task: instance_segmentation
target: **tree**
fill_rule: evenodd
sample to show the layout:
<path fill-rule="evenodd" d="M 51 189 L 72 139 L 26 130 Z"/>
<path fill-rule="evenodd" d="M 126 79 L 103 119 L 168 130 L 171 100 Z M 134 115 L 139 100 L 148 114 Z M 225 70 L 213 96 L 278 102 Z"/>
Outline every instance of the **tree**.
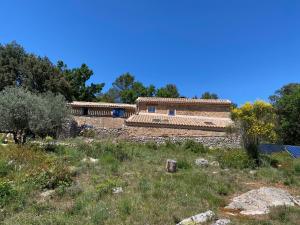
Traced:
<path fill-rule="evenodd" d="M 243 144 L 249 155 L 259 163 L 259 156 L 258 145 L 263 141 L 267 141 L 274 142 L 276 139 L 275 124 L 276 120 L 276 116 L 274 112 L 274 109 L 271 104 L 261 101 L 257 101 L 253 104 L 249 103 L 244 104 L 242 107 L 233 109 L 232 112 L 232 118 L 236 123 L 235 125 L 242 137 Z"/>
<path fill-rule="evenodd" d="M 274 95 L 270 96 L 270 100 L 278 116 L 278 122 L 277 131 L 281 141 L 285 144 L 296 145 L 300 145 L 300 83 L 292 83 L 282 87 L 282 88 L 276 91 Z"/>
<path fill-rule="evenodd" d="M 57 65 L 57 66 L 70 85 L 72 99 L 70 100 L 87 101 L 96 101 L 97 97 L 101 92 L 105 84 L 103 83 L 96 84 L 92 83 L 88 86 L 86 84 L 93 74 L 93 72 L 86 64 L 82 64 L 79 68 L 68 69 L 66 64 L 65 64 L 61 61 L 59 61 Z"/>
<path fill-rule="evenodd" d="M 155 93 L 156 89 L 155 89 L 154 85 L 149 85 L 148 87 L 144 86 L 141 82 L 136 81 L 134 75 L 133 77 L 130 73 L 126 73 L 121 75 L 113 82 L 113 87 L 109 89 L 107 93 L 106 93 L 100 97 L 100 101 L 120 102 L 124 103 L 133 104 L 138 97 L 150 97 L 155 95 Z"/>
<path fill-rule="evenodd" d="M 217 94 L 208 92 L 204 92 L 201 97 L 201 99 L 218 99 L 219 98 Z"/>
<path fill-rule="evenodd" d="M 166 86 L 161 88 L 157 90 L 156 96 L 158 97 L 173 98 L 178 98 L 180 95 L 178 90 L 176 86 L 177 85 L 171 84 L 167 84 Z"/>
<path fill-rule="evenodd" d="M 18 144 L 24 144 L 26 141 L 26 136 L 29 134 L 44 136 L 49 135 L 55 136 L 61 127 L 66 118 L 68 117 L 69 111 L 63 96 L 51 93 L 47 93 L 41 96 L 30 92 L 22 88 L 11 87 L 7 88 L 0 92 L 0 131 L 5 132 L 9 132 L 13 134 L 15 142 Z"/>
<path fill-rule="evenodd" d="M 47 57 L 42 58 L 34 55 L 26 53 L 23 47 L 19 45 L 15 42 L 13 42 L 4 46 L 0 45 L 0 91 L 4 89 L 5 87 L 10 86 L 20 87 L 21 86 L 31 91 L 41 93 L 49 91 L 56 93 L 61 93 L 68 98 L 69 87 L 68 83 L 64 78 L 60 72 L 50 61 Z"/>
<path fill-rule="evenodd" d="M 0 91 L 9 86 L 22 87 L 32 92 L 39 93 L 45 93 L 49 91 L 62 94 L 68 101 L 76 100 L 87 101 L 95 101 L 98 94 L 99 95 L 105 83 L 86 85 L 87 82 L 93 74 L 93 71 L 89 69 L 85 63 L 79 68 L 68 69 L 66 65 L 60 60 L 56 66 L 46 57 L 42 57 L 27 53 L 24 48 L 15 42 L 12 43 L 4 45 L 0 45 Z"/>

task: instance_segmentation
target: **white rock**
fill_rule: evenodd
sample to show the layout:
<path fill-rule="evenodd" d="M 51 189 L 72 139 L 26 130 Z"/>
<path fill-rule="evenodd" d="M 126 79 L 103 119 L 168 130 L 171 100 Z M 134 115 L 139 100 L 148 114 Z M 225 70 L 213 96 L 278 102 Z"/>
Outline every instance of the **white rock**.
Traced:
<path fill-rule="evenodd" d="M 215 216 L 214 212 L 213 212 L 209 210 L 210 211 L 207 211 L 203 213 L 198 214 L 194 216 L 187 218 L 183 220 L 179 223 L 176 225 L 188 225 L 193 224 L 204 223 L 210 220 Z"/>
<path fill-rule="evenodd" d="M 113 194 L 118 194 L 123 192 L 123 188 L 121 187 L 116 187 L 112 189 Z"/>
<path fill-rule="evenodd" d="M 251 170 L 248 172 L 252 175 L 256 174 L 258 172 L 255 170 Z"/>
<path fill-rule="evenodd" d="M 213 225 L 226 225 L 231 223 L 232 222 L 228 219 L 220 219 L 215 222 L 211 224 Z"/>
<path fill-rule="evenodd" d="M 195 164 L 198 166 L 208 166 L 209 164 L 208 160 L 207 160 L 203 158 L 198 158 L 195 160 Z"/>
<path fill-rule="evenodd" d="M 48 190 L 44 192 L 43 191 L 40 195 L 41 199 L 42 202 L 47 200 L 51 198 L 55 193 L 55 190 Z"/>
<path fill-rule="evenodd" d="M 252 190 L 241 195 L 237 197 L 233 198 L 232 202 L 224 208 L 230 209 L 241 210 L 240 214 L 249 215 L 258 215 L 265 214 L 269 213 L 269 207 L 281 206 L 285 205 L 288 206 L 295 206 L 297 199 L 292 196 L 286 191 L 278 188 L 268 187 L 264 187 Z"/>
<path fill-rule="evenodd" d="M 82 162 L 92 163 L 96 163 L 100 160 L 99 159 L 95 159 L 91 157 L 87 157 L 83 159 Z"/>
<path fill-rule="evenodd" d="M 219 162 L 217 161 L 213 161 L 209 164 L 212 166 L 219 166 Z"/>

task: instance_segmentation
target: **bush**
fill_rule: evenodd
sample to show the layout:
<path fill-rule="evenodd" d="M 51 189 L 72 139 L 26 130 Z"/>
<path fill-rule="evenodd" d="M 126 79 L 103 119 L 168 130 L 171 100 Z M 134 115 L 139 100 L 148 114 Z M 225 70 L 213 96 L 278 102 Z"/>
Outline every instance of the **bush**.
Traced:
<path fill-rule="evenodd" d="M 191 167 L 190 163 L 186 160 L 185 159 L 183 160 L 179 160 L 177 161 L 177 165 L 178 169 L 190 169 Z"/>
<path fill-rule="evenodd" d="M 203 144 L 195 142 L 194 140 L 187 140 L 186 142 L 185 140 L 184 146 L 183 144 L 184 149 L 195 153 L 205 153 L 209 150 L 204 146 L 203 145 Z"/>
<path fill-rule="evenodd" d="M 8 163 L 6 160 L 0 160 L 0 177 L 4 177 L 8 175 L 9 173 L 13 168 L 13 166 L 9 164 Z"/>
<path fill-rule="evenodd" d="M 101 183 L 96 186 L 96 189 L 100 197 L 104 195 L 105 194 L 112 193 L 112 189 L 119 186 L 122 186 L 122 181 L 117 178 L 110 178 L 105 180 Z"/>
<path fill-rule="evenodd" d="M 14 195 L 15 192 L 11 184 L 12 183 L 10 183 L 6 181 L 0 181 L 0 207 L 2 207 L 6 204 L 7 204 L 9 200 L 11 200 Z"/>
<path fill-rule="evenodd" d="M 254 168 L 256 164 L 255 164 L 254 160 L 251 159 L 246 152 L 246 151 L 239 149 L 235 149 L 237 150 L 219 150 L 219 154 L 217 155 L 217 159 L 220 164 L 221 167 L 226 168 L 244 169 L 247 168 Z"/>
<path fill-rule="evenodd" d="M 154 150 L 158 150 L 158 146 L 156 142 L 152 141 L 149 141 L 145 143 L 145 146 L 149 149 Z"/>
<path fill-rule="evenodd" d="M 46 171 L 44 171 L 37 176 L 34 180 L 34 182 L 39 188 L 44 189 L 54 189 L 61 186 L 70 186 L 73 180 L 71 176 L 71 173 L 68 168 L 62 165 L 58 164 L 53 168 Z"/>
<path fill-rule="evenodd" d="M 300 161 L 294 162 L 294 166 L 293 164 L 294 170 L 296 175 L 300 175 Z"/>

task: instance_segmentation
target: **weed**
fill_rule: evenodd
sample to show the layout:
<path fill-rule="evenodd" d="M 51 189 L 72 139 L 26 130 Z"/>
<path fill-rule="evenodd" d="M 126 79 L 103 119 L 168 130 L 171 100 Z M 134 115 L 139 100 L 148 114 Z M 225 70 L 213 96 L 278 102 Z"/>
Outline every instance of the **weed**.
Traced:
<path fill-rule="evenodd" d="M 190 139 L 186 141 L 185 141 L 183 146 L 185 150 L 186 150 L 196 153 L 206 153 L 208 151 L 207 148 L 200 143 L 198 143 L 191 139 Z"/>
<path fill-rule="evenodd" d="M 177 161 L 177 165 L 178 169 L 190 169 L 191 167 L 191 165 L 187 160 L 183 159 L 184 160 L 179 160 Z"/>
<path fill-rule="evenodd" d="M 102 182 L 96 186 L 96 188 L 97 192 L 100 197 L 104 195 L 105 194 L 112 193 L 112 189 L 115 187 L 122 186 L 122 181 L 120 179 L 116 178 L 111 178 L 107 179 Z"/>
<path fill-rule="evenodd" d="M 10 182 L 6 181 L 0 181 L 0 207 L 6 205 L 8 201 L 12 199 L 15 193 L 15 189 L 14 191 L 12 184 Z"/>

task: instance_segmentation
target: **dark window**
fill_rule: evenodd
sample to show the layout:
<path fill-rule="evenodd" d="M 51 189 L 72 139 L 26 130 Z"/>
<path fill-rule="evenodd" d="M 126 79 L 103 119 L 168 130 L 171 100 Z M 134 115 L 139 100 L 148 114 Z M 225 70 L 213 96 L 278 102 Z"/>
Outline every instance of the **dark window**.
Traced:
<path fill-rule="evenodd" d="M 85 107 L 83 109 L 83 115 L 88 115 L 88 109 L 89 108 Z"/>
<path fill-rule="evenodd" d="M 115 108 L 117 109 L 113 109 L 112 113 L 113 117 L 124 117 L 125 113 L 125 109 Z"/>
<path fill-rule="evenodd" d="M 168 115 L 173 116 L 175 116 L 176 112 L 176 110 L 174 109 L 169 109 Z"/>
<path fill-rule="evenodd" d="M 208 121 L 204 122 L 206 125 L 216 125 L 212 122 L 206 122 Z"/>
<path fill-rule="evenodd" d="M 155 113 L 156 111 L 156 107 L 154 106 L 148 106 L 148 113 Z"/>

